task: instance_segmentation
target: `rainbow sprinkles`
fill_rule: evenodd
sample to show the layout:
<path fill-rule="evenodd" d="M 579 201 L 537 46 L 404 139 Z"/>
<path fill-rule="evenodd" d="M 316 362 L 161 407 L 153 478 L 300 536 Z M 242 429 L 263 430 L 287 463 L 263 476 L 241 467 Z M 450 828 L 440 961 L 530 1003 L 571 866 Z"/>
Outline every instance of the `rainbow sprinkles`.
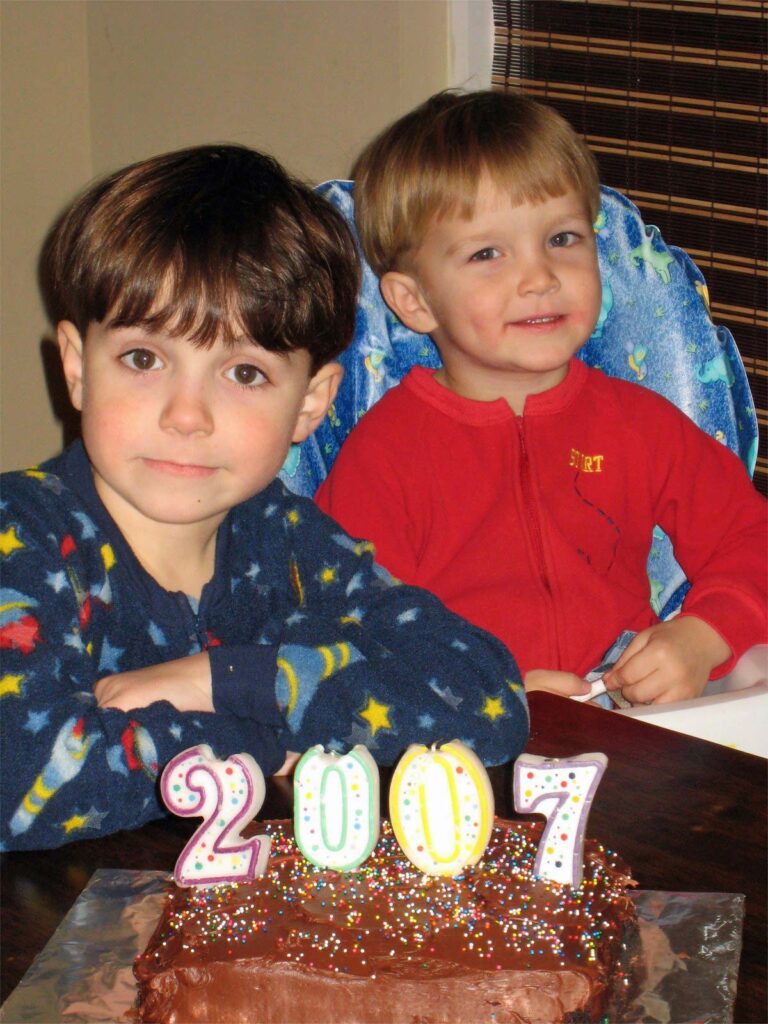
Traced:
<path fill-rule="evenodd" d="M 263 794 L 261 772 L 249 781 L 252 763 L 240 756 L 218 763 L 207 747 L 192 748 L 167 768 L 161 785 L 190 813 L 202 813 L 203 823 L 182 854 L 175 873 L 187 886 L 172 885 L 153 936 L 133 967 L 139 986 L 138 1020 L 146 1024 L 247 1024 L 256 1019 L 265 1024 L 396 1024 L 417 1020 L 423 1024 L 521 1024 L 616 1020 L 629 995 L 637 913 L 627 890 L 635 883 L 621 858 L 584 836 L 588 811 L 607 762 L 601 753 L 559 760 L 524 755 L 514 764 L 514 802 L 521 812 L 543 814 L 544 821 L 506 821 L 494 817 L 493 794 L 486 770 L 469 747 L 454 741 L 432 747 L 410 746 L 394 770 L 388 792 L 389 820 L 380 820 L 379 771 L 368 750 L 358 746 L 343 756 L 316 746 L 304 752 L 295 771 L 293 820 L 255 823 L 253 835 L 242 837 L 248 813 L 257 812 Z M 205 881 L 230 873 L 227 882 Z"/>

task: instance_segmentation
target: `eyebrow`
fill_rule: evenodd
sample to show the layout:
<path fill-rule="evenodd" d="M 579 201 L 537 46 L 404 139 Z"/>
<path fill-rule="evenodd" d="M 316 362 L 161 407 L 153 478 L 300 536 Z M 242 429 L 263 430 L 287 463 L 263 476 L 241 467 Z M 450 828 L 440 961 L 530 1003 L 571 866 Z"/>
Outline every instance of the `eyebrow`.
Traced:
<path fill-rule="evenodd" d="M 153 328 L 143 323 L 139 322 L 132 324 L 117 324 L 112 321 L 107 321 L 104 325 L 105 329 L 120 335 L 134 334 L 147 339 L 166 339 L 174 341 L 190 341 L 190 336 L 195 333 L 194 328 L 189 331 L 175 331 L 167 324 Z M 256 347 L 265 351 L 269 351 L 243 330 L 236 334 L 233 330 L 230 342 L 225 346 L 232 349 L 239 348 Z M 195 345 L 197 343 L 192 339 L 191 344 Z"/>
<path fill-rule="evenodd" d="M 477 246 L 481 249 L 493 247 L 493 243 L 489 240 L 493 237 L 490 233 L 491 229 L 487 231 L 468 236 L 458 241 L 451 243 L 445 250 L 445 256 L 451 256 L 461 249 Z"/>
<path fill-rule="evenodd" d="M 565 211 L 558 215 L 555 219 L 559 220 L 578 219 L 582 219 L 587 221 L 591 224 L 593 219 L 590 212 L 588 210 L 581 208 L 573 208 L 575 209 Z"/>

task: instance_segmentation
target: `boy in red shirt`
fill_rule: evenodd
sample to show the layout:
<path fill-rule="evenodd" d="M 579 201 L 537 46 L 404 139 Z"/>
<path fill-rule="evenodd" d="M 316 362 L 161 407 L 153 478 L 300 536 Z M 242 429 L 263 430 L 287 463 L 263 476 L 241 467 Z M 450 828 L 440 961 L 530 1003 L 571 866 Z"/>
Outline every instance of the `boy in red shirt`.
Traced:
<path fill-rule="evenodd" d="M 659 395 L 587 367 L 574 356 L 592 334 L 600 309 L 601 287 L 593 228 L 600 204 L 596 163 L 586 146 L 555 111 L 519 94 L 439 94 L 385 130 L 363 153 L 355 172 L 356 215 L 364 250 L 391 310 L 413 331 L 431 334 L 444 364 L 435 372 L 417 367 L 376 405 L 350 435 L 316 501 L 351 533 L 374 541 L 378 559 L 403 581 L 431 589 L 451 608 L 499 636 L 514 650 L 529 689 L 542 688 L 574 697 L 589 692 L 583 678 L 624 629 L 637 633 L 605 679 L 633 703 L 665 702 L 698 696 L 711 676 L 723 675 L 747 648 L 766 639 L 766 507 L 735 456 Z M 692 584 L 679 617 L 660 623 L 651 607 L 646 562 L 656 524 L 672 537 L 676 555 Z"/>

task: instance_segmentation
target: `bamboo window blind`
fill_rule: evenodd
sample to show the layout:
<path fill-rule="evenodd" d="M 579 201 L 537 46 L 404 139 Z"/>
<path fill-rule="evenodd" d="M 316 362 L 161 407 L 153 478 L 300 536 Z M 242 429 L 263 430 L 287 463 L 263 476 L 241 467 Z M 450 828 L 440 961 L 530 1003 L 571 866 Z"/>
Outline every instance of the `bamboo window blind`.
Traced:
<path fill-rule="evenodd" d="M 585 139 L 599 161 L 601 181 L 631 197 L 647 222 L 657 225 L 666 241 L 687 250 L 707 279 L 713 319 L 731 329 L 744 361 L 757 410 L 761 439 L 755 476 L 756 487 L 768 494 L 768 353 L 766 349 L 768 260 L 766 123 L 766 43 L 768 8 L 767 0 L 493 0 L 495 31 L 493 88 L 522 90 L 556 107 Z"/>

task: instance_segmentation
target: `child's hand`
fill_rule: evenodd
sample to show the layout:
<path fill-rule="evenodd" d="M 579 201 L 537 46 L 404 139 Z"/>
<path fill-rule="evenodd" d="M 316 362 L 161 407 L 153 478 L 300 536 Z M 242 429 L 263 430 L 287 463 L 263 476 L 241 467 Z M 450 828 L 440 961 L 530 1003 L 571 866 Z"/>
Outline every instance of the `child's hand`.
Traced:
<path fill-rule="evenodd" d="M 639 633 L 630 643 L 611 671 L 605 674 L 604 680 L 608 690 L 620 689 L 626 699 L 633 704 L 666 703 L 694 698 L 701 695 L 712 671 L 732 654 L 730 648 L 715 630 L 702 620 L 692 616 L 682 616 L 658 624 Z"/>
<path fill-rule="evenodd" d="M 535 690 L 541 690 L 567 697 L 576 696 L 584 696 L 590 692 L 590 684 L 576 674 L 562 671 L 538 669 L 527 672 L 524 680 L 525 692 L 531 692 Z"/>
<path fill-rule="evenodd" d="M 274 776 L 286 776 L 293 773 L 293 771 L 301 756 L 301 754 L 296 752 L 288 751 L 286 755 L 286 759 L 282 767 L 274 773 Z"/>
<path fill-rule="evenodd" d="M 93 688 L 99 706 L 119 709 L 125 711 L 148 706 L 157 701 L 164 700 L 170 702 L 180 711 L 213 712 L 211 672 L 207 653 L 201 653 L 141 669 L 104 677 Z"/>

